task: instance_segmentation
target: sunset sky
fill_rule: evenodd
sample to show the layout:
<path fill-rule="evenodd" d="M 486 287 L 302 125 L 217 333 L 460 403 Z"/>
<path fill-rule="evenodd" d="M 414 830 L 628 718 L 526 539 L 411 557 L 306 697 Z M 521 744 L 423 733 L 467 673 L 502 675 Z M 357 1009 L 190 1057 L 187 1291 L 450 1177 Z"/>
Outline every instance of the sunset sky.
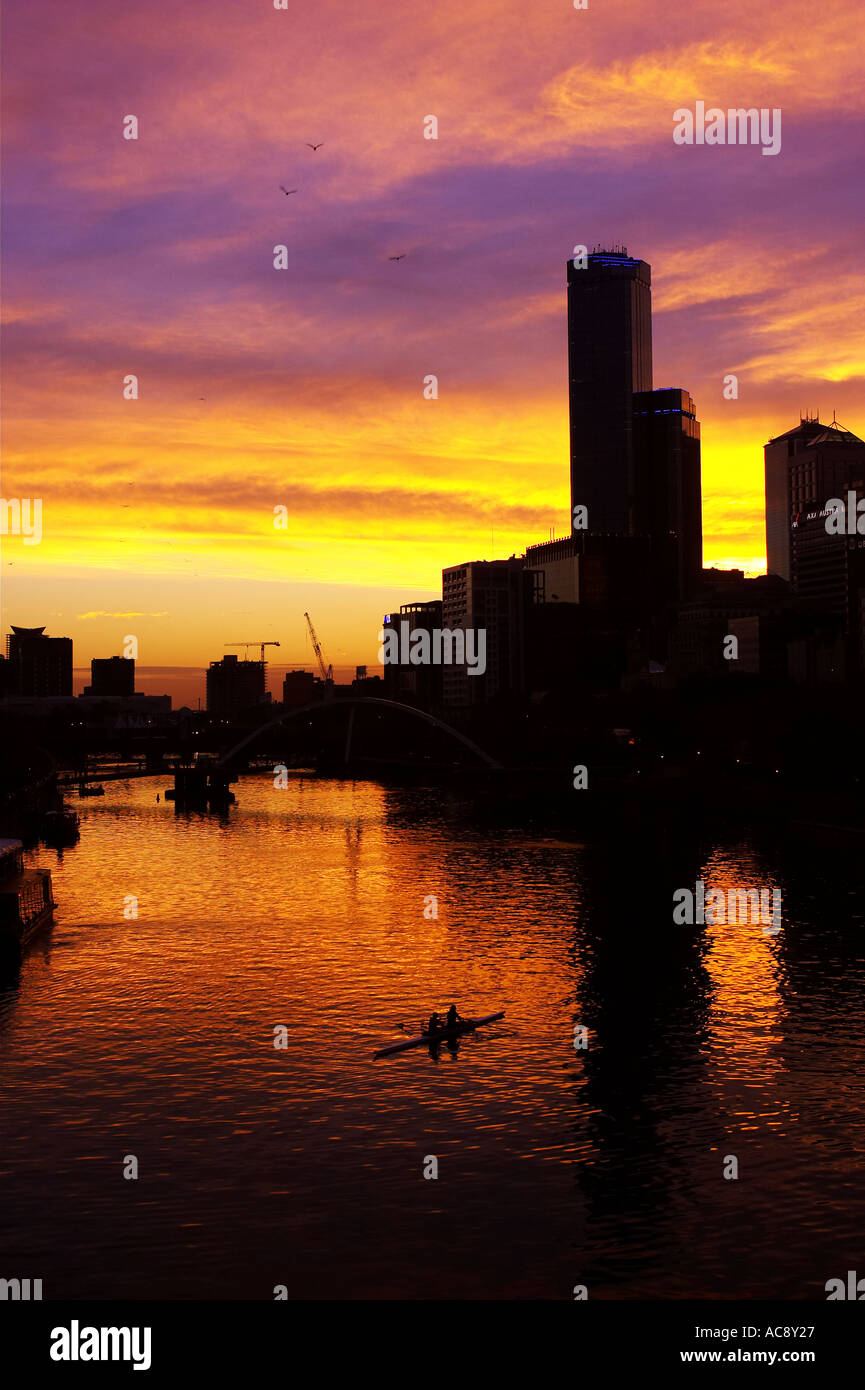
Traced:
<path fill-rule="evenodd" d="M 620 243 L 652 265 L 655 385 L 689 389 L 702 424 L 704 563 L 764 569 L 762 445 L 809 410 L 865 435 L 862 6 L 849 0 L 661 4 L 658 0 L 531 0 L 300 4 L 276 11 L 271 0 L 7 0 L 4 9 L 4 495 L 43 498 L 43 541 L 2 540 L 2 619 L 74 637 L 76 665 L 119 651 L 124 634 L 136 633 L 143 666 L 204 666 L 236 639 L 280 639 L 280 664 L 312 663 L 302 612 L 308 608 L 334 666 L 375 661 L 381 613 L 404 602 L 436 595 L 443 565 L 508 554 L 569 530 L 565 262 L 575 244 Z M 712 106 L 782 108 L 782 152 L 673 144 L 673 111 L 700 100 Z M 739 376 L 739 400 L 722 399 L 725 374 Z M 122 399 L 123 377 L 138 375 L 140 399 Z M 123 139 L 124 115 L 140 120 L 139 140 Z M 423 399 L 426 375 L 439 377 L 439 400 Z M 272 268 L 276 245 L 288 246 L 288 270 Z M 437 116 L 439 139 L 423 139 L 425 116 Z M 274 528 L 276 506 L 288 507 L 288 528 Z"/>

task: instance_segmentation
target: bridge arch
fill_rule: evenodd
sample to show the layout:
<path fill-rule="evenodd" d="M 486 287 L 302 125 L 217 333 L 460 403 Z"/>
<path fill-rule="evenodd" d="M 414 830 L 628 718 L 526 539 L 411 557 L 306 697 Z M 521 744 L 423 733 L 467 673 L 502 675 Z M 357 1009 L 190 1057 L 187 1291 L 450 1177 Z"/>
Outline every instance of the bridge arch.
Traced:
<path fill-rule="evenodd" d="M 420 709 L 399 702 L 372 696 L 351 696 L 331 701 L 319 701 L 286 711 L 270 722 L 252 731 L 218 760 L 214 767 L 221 769 L 227 767 L 230 761 L 261 735 L 295 718 L 325 709 L 347 708 L 353 717 L 354 709 L 358 707 L 376 706 L 413 715 L 455 739 L 474 754 L 490 769 L 500 769 L 502 765 L 472 740 L 450 725 Z"/>

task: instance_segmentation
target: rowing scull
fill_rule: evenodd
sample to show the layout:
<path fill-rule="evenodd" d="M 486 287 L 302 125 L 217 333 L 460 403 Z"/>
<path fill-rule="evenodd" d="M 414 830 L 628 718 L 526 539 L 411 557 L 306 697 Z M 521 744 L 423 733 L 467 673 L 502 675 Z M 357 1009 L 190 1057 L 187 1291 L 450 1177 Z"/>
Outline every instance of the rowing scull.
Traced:
<path fill-rule="evenodd" d="M 504 1018 L 504 1010 L 481 1018 L 461 1020 L 454 1029 L 443 1028 L 431 1033 L 427 1032 L 420 1035 L 382 1048 L 374 1053 L 374 1059 L 391 1054 L 426 1044 L 449 1040 L 458 1036 L 463 1033 L 471 1031 L 482 1025 Z"/>

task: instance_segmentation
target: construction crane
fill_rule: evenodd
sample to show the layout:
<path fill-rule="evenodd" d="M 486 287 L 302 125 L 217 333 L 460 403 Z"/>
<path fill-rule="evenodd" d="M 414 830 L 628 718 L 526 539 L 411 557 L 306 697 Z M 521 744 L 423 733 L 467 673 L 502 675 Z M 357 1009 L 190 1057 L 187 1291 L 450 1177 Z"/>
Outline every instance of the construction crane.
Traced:
<path fill-rule="evenodd" d="M 321 647 L 316 635 L 309 613 L 305 612 L 304 616 L 307 622 L 312 642 L 321 672 L 322 678 L 326 684 L 332 686 L 333 682 L 333 668 L 329 663 L 326 667 Z"/>
<path fill-rule="evenodd" d="M 279 641 L 256 641 L 254 642 L 234 642 L 223 644 L 227 647 L 242 647 L 247 650 L 251 647 L 260 646 L 260 660 L 263 664 L 265 660 L 265 646 L 272 646 L 278 647 L 281 645 Z"/>

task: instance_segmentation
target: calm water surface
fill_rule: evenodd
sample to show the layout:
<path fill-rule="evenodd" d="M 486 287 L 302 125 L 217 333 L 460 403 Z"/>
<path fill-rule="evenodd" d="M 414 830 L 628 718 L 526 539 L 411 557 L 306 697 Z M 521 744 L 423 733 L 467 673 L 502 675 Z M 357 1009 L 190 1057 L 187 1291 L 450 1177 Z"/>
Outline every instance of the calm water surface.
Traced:
<path fill-rule="evenodd" d="M 863 1079 L 865 1056 L 865 950 L 861 855 L 739 834 L 573 844 L 543 832 L 478 829 L 449 794 L 298 777 L 280 792 L 265 778 L 243 777 L 228 821 L 155 804 L 166 778 L 107 785 L 104 801 L 80 803 L 81 842 L 71 850 L 29 856 L 53 869 L 57 923 L 26 955 L 19 980 L 0 990 L 0 1273 L 43 1278 L 45 1298 L 271 1298 L 278 1283 L 293 1297 L 566 1298 L 578 1282 L 594 1297 L 823 1298 L 825 1280 L 865 1266 Z M 758 925 L 674 928 L 671 894 L 700 877 L 710 886 L 782 889 L 784 927 L 772 938 Z M 505 1020 L 434 1056 L 424 1048 L 373 1063 L 372 1052 L 451 999 L 470 1015 L 507 1009 Z M 589 1051 L 573 1051 L 574 1024 L 589 1028 Z M 124 1155 L 138 1156 L 139 1181 L 123 1180 Z M 724 1156 L 738 1157 L 739 1180 L 724 1181 Z M 424 1156 L 438 1156 L 439 1179 L 423 1179 Z M 138 920 L 123 918 L 125 895 L 138 897 Z M 438 920 L 424 919 L 424 897 L 438 897 Z M 273 1049 L 277 1026 L 288 1028 L 288 1048 Z"/>

